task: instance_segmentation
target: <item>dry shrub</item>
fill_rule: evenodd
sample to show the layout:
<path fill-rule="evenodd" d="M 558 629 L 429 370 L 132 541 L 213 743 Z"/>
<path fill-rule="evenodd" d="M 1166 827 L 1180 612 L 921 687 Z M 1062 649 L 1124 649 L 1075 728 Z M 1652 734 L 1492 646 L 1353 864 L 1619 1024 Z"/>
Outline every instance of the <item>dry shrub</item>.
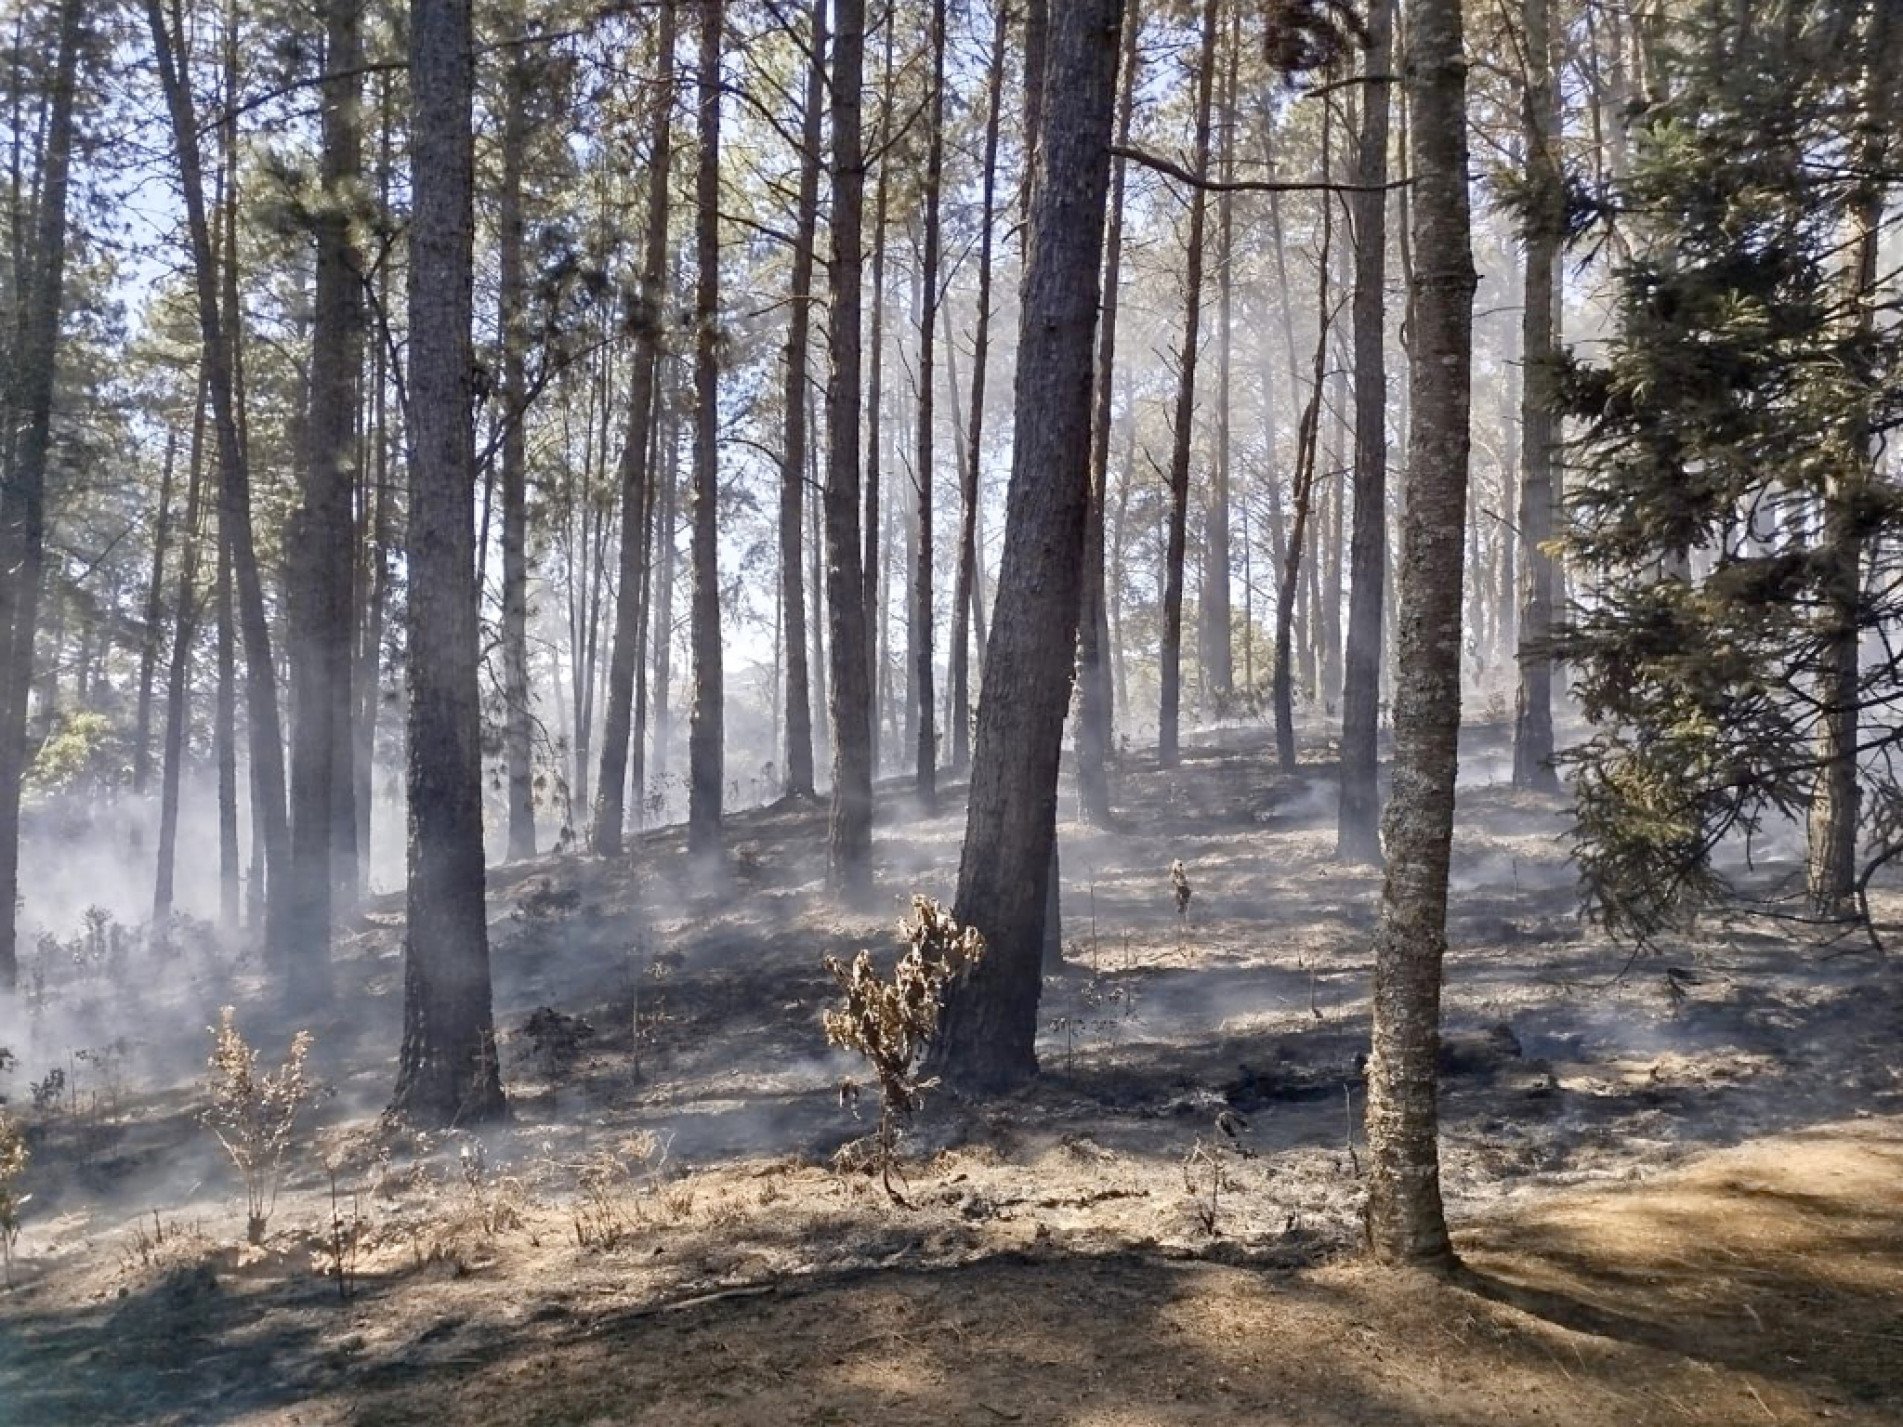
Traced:
<path fill-rule="evenodd" d="M 468 1139 L 459 1147 L 458 1158 L 460 1178 L 468 1197 L 468 1205 L 473 1222 L 487 1238 L 493 1240 L 504 1232 L 521 1226 L 526 1198 L 524 1187 L 516 1177 L 491 1169 L 486 1147 L 479 1139 Z"/>
<path fill-rule="evenodd" d="M 0 1113 L 0 1269 L 7 1287 L 12 1287 L 13 1252 L 21 1230 L 21 1210 L 31 1196 L 19 1194 L 18 1185 L 30 1159 L 23 1132 L 11 1117 Z"/>
<path fill-rule="evenodd" d="M 950 983 L 982 958 L 986 944 L 974 928 L 961 928 L 947 910 L 929 898 L 914 895 L 912 916 L 900 924 L 899 932 L 907 948 L 888 981 L 878 977 L 869 952 L 861 951 L 849 968 L 833 956 L 824 962 L 844 993 L 844 1007 L 823 1013 L 824 1031 L 829 1044 L 858 1052 L 867 1062 L 879 1082 L 881 1105 L 879 1128 L 870 1148 L 870 1167 L 877 1167 L 886 1191 L 895 1202 L 904 1202 L 892 1183 L 899 1124 L 922 1108 L 923 1094 L 937 1082 L 919 1079 L 918 1062 L 937 1030 L 945 992 Z"/>
<path fill-rule="evenodd" d="M 168 1274 L 195 1268 L 204 1263 L 216 1246 L 196 1221 L 166 1220 L 156 1208 L 150 1210 L 151 1228 L 147 1228 L 144 1219 L 137 1220 L 126 1234 L 119 1248 L 119 1267 L 123 1275 L 155 1271 Z"/>
<path fill-rule="evenodd" d="M 655 1192 L 660 1173 L 668 1158 L 668 1141 L 643 1130 L 625 1138 L 617 1148 L 596 1153 L 576 1168 L 577 1196 L 570 1215 L 578 1249 L 608 1252 L 622 1245 L 642 1219 L 639 1195 Z"/>
<path fill-rule="evenodd" d="M 1222 1210 L 1222 1195 L 1242 1187 L 1228 1172 L 1228 1158 L 1221 1147 L 1199 1137 L 1187 1153 L 1181 1166 L 1189 1209 L 1202 1233 L 1211 1238 L 1218 1237 Z"/>
<path fill-rule="evenodd" d="M 211 1030 L 213 1049 L 208 1061 L 211 1104 L 203 1117 L 243 1179 L 247 1205 L 247 1243 L 260 1245 L 285 1175 L 298 1115 L 314 1095 L 317 1087 L 306 1072 L 312 1037 L 307 1030 L 294 1034 L 285 1061 L 273 1072 L 260 1071 L 259 1052 L 248 1044 L 236 1027 L 234 1007 L 221 1007 L 219 1025 Z"/>

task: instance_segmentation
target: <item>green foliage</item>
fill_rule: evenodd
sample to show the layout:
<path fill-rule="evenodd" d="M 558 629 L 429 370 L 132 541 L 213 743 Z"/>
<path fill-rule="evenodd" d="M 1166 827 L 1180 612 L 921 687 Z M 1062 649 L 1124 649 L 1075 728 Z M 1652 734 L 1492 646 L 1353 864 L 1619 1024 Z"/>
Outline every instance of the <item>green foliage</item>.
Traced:
<path fill-rule="evenodd" d="M 1869 434 L 1896 421 L 1903 352 L 1892 324 L 1868 333 L 1847 318 L 1843 241 L 1858 188 L 1834 162 L 1858 118 L 1861 46 L 1847 42 L 1852 5 L 1771 4 L 1712 23 L 1681 19 L 1663 52 L 1671 100 L 1642 121 L 1627 176 L 1604 207 L 1622 227 L 1630 254 L 1614 270 L 1611 338 L 1562 371 L 1562 401 L 1581 434 L 1568 463 L 1568 533 L 1557 543 L 1576 579 L 1576 605 L 1557 642 L 1595 736 L 1568 756 L 1578 794 L 1577 845 L 1589 909 L 1613 931 L 1643 940 L 1682 926 L 1734 892 L 1712 861 L 1719 844 L 1801 811 L 1819 777 L 1817 670 L 1835 632 L 1827 597 L 1840 546 L 1825 545 L 1826 515 L 1863 538 L 1899 529 L 1897 491 L 1870 476 Z M 1866 669 L 1859 701 L 1881 703 L 1896 693 L 1896 670 Z M 1857 615 L 1864 629 L 1895 615 L 1894 595 L 1882 595 Z"/>
<path fill-rule="evenodd" d="M 120 781 L 126 762 L 123 735 L 104 714 L 79 710 L 65 714 L 53 734 L 41 744 L 33 760 L 28 776 L 29 786 L 43 793 L 99 791 Z"/>
<path fill-rule="evenodd" d="M 18 1183 L 31 1159 L 23 1133 L 14 1119 L 0 1113 L 0 1269 L 4 1269 L 5 1283 L 11 1287 L 13 1254 L 21 1228 L 21 1209 L 30 1197 L 18 1193 Z"/>

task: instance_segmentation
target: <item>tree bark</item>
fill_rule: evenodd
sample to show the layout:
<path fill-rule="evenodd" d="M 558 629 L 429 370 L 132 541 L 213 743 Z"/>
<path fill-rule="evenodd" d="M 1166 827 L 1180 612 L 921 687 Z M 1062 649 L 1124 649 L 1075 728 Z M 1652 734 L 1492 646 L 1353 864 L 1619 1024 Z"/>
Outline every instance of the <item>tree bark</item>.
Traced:
<path fill-rule="evenodd" d="M 1565 198 L 1560 162 L 1560 101 L 1554 66 L 1555 33 L 1549 0 L 1523 0 L 1525 67 L 1521 112 L 1530 198 L 1525 231 L 1525 271 L 1522 316 L 1522 475 L 1519 504 L 1521 605 L 1513 771 L 1513 786 L 1551 792 L 1560 786 L 1553 762 L 1552 682 L 1553 663 L 1549 648 L 1554 612 L 1555 568 L 1543 547 L 1552 537 L 1558 451 L 1555 412 L 1558 400 L 1558 259 L 1565 228 Z"/>
<path fill-rule="evenodd" d="M 220 525 L 231 564 L 238 627 L 243 640 L 254 803 L 264 850 L 266 943 L 275 952 L 286 947 L 286 888 L 274 885 L 288 873 L 290 846 L 282 725 L 261 576 L 252 533 L 250 479 L 237 398 L 235 311 L 223 312 L 205 200 L 195 107 L 160 0 L 148 0 L 147 10 L 162 86 L 169 110 L 185 208 L 220 475 Z M 222 254 L 227 272 L 236 265 L 235 250 Z"/>
<path fill-rule="evenodd" d="M 133 793 L 141 797 L 146 793 L 150 778 L 152 718 L 164 600 L 166 562 L 172 533 L 172 511 L 178 441 L 176 427 L 168 425 L 154 526 L 152 561 L 140 641 L 140 658 L 133 744 Z"/>
<path fill-rule="evenodd" d="M 937 720 L 934 685 L 934 608 L 933 604 L 935 435 L 935 341 L 940 294 L 941 202 L 944 142 L 945 0 L 933 0 L 929 44 L 933 63 L 928 104 L 919 326 L 917 465 L 917 532 L 911 606 L 916 699 L 915 790 L 923 813 L 928 816 L 936 811 Z"/>
<path fill-rule="evenodd" d="M 822 162 L 826 34 L 826 0 L 815 0 L 811 14 L 810 49 L 802 127 L 802 148 L 796 236 L 791 277 L 791 309 L 785 361 L 784 404 L 785 437 L 781 471 L 780 512 L 780 588 L 784 622 L 785 733 L 783 791 L 788 797 L 812 798 L 815 791 L 810 669 L 808 663 L 803 527 L 808 448 L 808 372 L 820 170 Z"/>
<path fill-rule="evenodd" d="M 1458 760 L 1463 540 L 1468 472 L 1473 297 L 1477 283 L 1471 251 L 1463 30 L 1460 0 L 1414 0 L 1408 17 L 1407 82 L 1412 115 L 1414 197 L 1413 396 L 1409 441 L 1409 485 L 1400 564 L 1400 622 L 1396 681 L 1394 787 L 1385 818 L 1387 867 L 1374 946 L 1373 1026 L 1366 1117 L 1371 1172 L 1367 1222 L 1371 1250 L 1379 1261 L 1446 1268 L 1455 1263 L 1438 1184 L 1437 1060 L 1449 866 Z"/>
<path fill-rule="evenodd" d="M 188 455 L 187 490 L 177 597 L 168 662 L 164 732 L 162 736 L 160 803 L 152 921 L 161 936 L 165 934 L 174 905 L 177 829 L 189 717 L 191 657 L 198 610 L 198 567 L 203 537 L 202 502 L 206 408 L 205 382 L 201 363 Z"/>
<path fill-rule="evenodd" d="M 881 561 L 883 437 L 886 255 L 890 193 L 888 163 L 881 159 L 876 191 L 871 273 L 873 300 L 870 367 L 866 377 L 863 554 L 861 569 L 867 666 L 868 778 L 876 776 L 880 758 L 880 717 L 875 703 L 885 679 L 885 564 Z M 895 24 L 886 23 L 877 145 L 880 154 L 887 152 L 892 130 Z M 859 188 L 863 208 L 863 174 Z"/>
<path fill-rule="evenodd" d="M 524 236 L 523 165 L 529 139 L 528 90 L 532 81 L 523 42 L 524 10 L 512 3 L 504 7 L 504 38 L 510 42 L 502 53 L 499 191 L 497 195 L 497 324 L 500 346 L 499 419 L 500 423 L 499 488 L 502 571 L 500 648 L 503 674 L 503 743 L 508 817 L 507 859 L 532 859 L 537 853 L 531 694 L 528 666 L 528 602 L 526 412 Z M 577 684 L 577 751 L 585 759 L 585 690 Z"/>
<path fill-rule="evenodd" d="M 977 525 L 988 378 L 996 204 L 996 180 L 1007 44 L 1008 8 L 1000 2 L 995 17 L 984 146 L 977 309 L 969 429 L 964 451 L 960 535 L 951 632 L 952 736 L 951 767 L 962 774 L 969 766 L 971 707 L 971 633 L 973 612 L 977 605 Z"/>
<path fill-rule="evenodd" d="M 1317 259 L 1317 336 L 1311 364 L 1309 395 L 1298 422 L 1296 462 L 1291 494 L 1293 509 L 1278 593 L 1271 694 L 1278 762 L 1284 772 L 1294 772 L 1299 764 L 1293 722 L 1293 647 L 1316 485 L 1323 387 L 1333 312 L 1330 277 L 1333 241 L 1333 202 L 1322 202 L 1322 237 Z M 1331 109 L 1324 109 L 1322 125 L 1322 172 L 1330 172 Z M 1314 560 L 1310 557 L 1305 571 L 1313 585 Z M 1304 649 L 1312 652 L 1312 642 L 1304 639 Z M 1317 599 L 1308 601 L 1311 616 Z"/>
<path fill-rule="evenodd" d="M 1181 655 L 1187 522 L 1204 270 L 1203 250 L 1208 191 L 1199 184 L 1191 192 L 1185 273 L 1184 337 L 1180 353 L 1169 483 L 1169 508 L 1160 661 L 1159 764 L 1167 769 L 1179 762 L 1179 732 L 1181 697 Z M 1207 177 L 1211 144 L 1211 122 L 1216 55 L 1218 0 L 1203 0 L 1202 29 L 1196 83 L 1196 110 L 1193 169 L 1199 180 Z"/>
<path fill-rule="evenodd" d="M 325 0 L 322 10 L 325 27 L 321 125 L 323 202 L 311 220 L 316 249 L 310 374 L 301 501 L 290 526 L 287 641 L 292 686 L 291 837 L 286 1002 L 294 1008 L 327 1001 L 331 995 L 330 940 L 335 889 L 355 889 L 355 823 L 351 729 L 354 540 L 351 506 L 356 483 L 357 423 L 363 315 L 361 266 L 351 237 L 350 208 L 361 169 L 359 0 Z"/>
<path fill-rule="evenodd" d="M 409 856 L 403 1036 L 392 1111 L 433 1127 L 480 1122 L 506 1114 L 496 1051 L 486 917 L 474 536 L 474 363 L 471 339 L 473 255 L 473 45 L 469 0 L 413 0 L 408 59 L 412 86 L 412 205 L 409 295 L 409 686 Z"/>
<path fill-rule="evenodd" d="M 652 579 L 651 530 L 655 505 L 653 455 L 656 445 L 656 388 L 667 305 L 668 185 L 672 156 L 672 121 L 675 98 L 673 53 L 676 41 L 676 0 L 661 0 L 656 26 L 643 264 L 637 310 L 634 315 L 635 346 L 628 393 L 629 415 L 620 461 L 622 524 L 615 622 L 592 838 L 597 856 L 619 856 L 623 844 L 636 683 L 644 664 L 646 601 Z M 639 775 L 632 778 L 637 817 L 646 792 Z M 637 767 L 642 760 L 640 740 L 636 738 L 633 757 Z"/>
<path fill-rule="evenodd" d="M 64 290 L 67 200 L 74 133 L 78 65 L 85 27 L 84 0 L 61 0 L 52 88 L 48 104 L 30 275 L 16 271 L 15 281 L 24 287 L 13 391 L 4 398 L 16 435 L 6 490 L 0 500 L 0 638 L 5 641 L 4 669 L 0 671 L 0 994 L 17 986 L 17 922 L 21 796 L 27 765 L 26 719 L 43 570 L 46 477 L 51 444 L 51 422 Z"/>
<path fill-rule="evenodd" d="M 872 789 L 870 667 L 867 646 L 867 605 L 859 524 L 861 437 L 861 290 L 864 183 L 862 123 L 865 0 L 837 0 L 832 82 L 832 247 L 829 264 L 831 372 L 827 395 L 830 449 L 824 497 L 833 738 L 833 793 L 828 839 L 829 876 L 837 893 L 850 900 L 862 900 L 871 890 Z"/>
<path fill-rule="evenodd" d="M 1005 1090 L 1034 1074 L 1038 1003 L 1053 858 L 1058 771 L 1075 649 L 1089 492 L 1095 328 L 1100 297 L 1112 114 L 1116 96 L 1122 0 L 1071 0 L 1054 12 L 1040 163 L 1032 200 L 1019 341 L 1013 466 L 999 588 L 979 706 L 970 799 L 955 909 L 959 921 L 983 933 L 990 950 L 950 996 L 929 1063 L 956 1090 L 974 1094 Z"/>
<path fill-rule="evenodd" d="M 720 77 L 725 0 L 701 0 L 697 102 L 699 147 L 696 187 L 696 321 L 692 528 L 692 627 L 694 694 L 690 715 L 688 844 L 692 853 L 703 858 L 716 856 L 721 848 L 724 783 L 724 681 L 718 558 L 719 235 Z"/>
<path fill-rule="evenodd" d="M 1199 650 L 1201 684 L 1208 708 L 1221 715 L 1235 698 L 1231 586 L 1231 507 L 1232 339 L 1235 194 L 1226 190 L 1217 197 L 1217 278 L 1215 450 L 1206 502 L 1201 593 L 1198 606 Z M 1241 37 L 1237 10 L 1223 70 L 1220 102 L 1221 154 L 1218 170 L 1224 183 L 1235 180 L 1237 86 Z"/>
<path fill-rule="evenodd" d="M 1106 520 L 1123 248 L 1126 160 L 1113 161 L 1095 378 L 1095 405 L 1091 437 L 1091 503 L 1087 520 L 1077 666 L 1080 694 L 1075 748 L 1082 819 L 1093 826 L 1108 827 L 1112 817 L 1108 769 L 1113 730 L 1112 645 L 1106 585 Z M 1139 62 L 1140 0 L 1126 0 L 1115 131 L 1118 148 L 1128 147 L 1132 127 Z"/>
<path fill-rule="evenodd" d="M 1860 413 L 1849 420 L 1840 458 L 1842 473 L 1831 481 L 1825 500 L 1823 542 L 1823 641 L 1817 690 L 1820 709 L 1815 739 L 1818 768 L 1808 815 L 1807 882 L 1812 909 L 1820 916 L 1839 917 L 1855 912 L 1860 795 L 1857 745 L 1859 738 L 1859 640 L 1864 620 L 1862 588 L 1863 538 L 1872 487 L 1880 478 L 1868 418 Z M 1884 199 L 1883 175 L 1894 148 L 1894 114 L 1903 47 L 1903 0 L 1874 0 L 1865 38 L 1865 71 L 1854 168 L 1862 175 L 1850 199 L 1845 300 L 1851 334 L 1862 346 L 1875 328 Z M 1874 372 L 1857 374 L 1867 386 L 1875 382 Z"/>
<path fill-rule="evenodd" d="M 1386 575 L 1387 462 L 1386 409 L 1386 191 L 1390 109 L 1389 75 L 1392 64 L 1392 0 L 1370 0 L 1363 72 L 1371 81 L 1364 87 L 1356 181 L 1365 191 L 1354 196 L 1355 286 L 1352 311 L 1355 379 L 1355 445 L 1349 615 L 1344 674 L 1337 854 L 1342 861 L 1379 864 L 1378 726 Z"/>

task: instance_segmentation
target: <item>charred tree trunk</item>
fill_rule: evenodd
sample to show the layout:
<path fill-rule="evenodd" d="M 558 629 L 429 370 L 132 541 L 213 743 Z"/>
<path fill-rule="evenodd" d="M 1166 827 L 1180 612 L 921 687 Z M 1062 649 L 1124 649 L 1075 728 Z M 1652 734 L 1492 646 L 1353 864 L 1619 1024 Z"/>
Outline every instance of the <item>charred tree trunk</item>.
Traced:
<path fill-rule="evenodd" d="M 720 76 L 725 8 L 724 0 L 701 0 L 697 101 L 699 148 L 696 187 L 696 321 L 692 531 L 694 696 L 690 714 L 688 835 L 690 850 L 701 858 L 717 856 L 721 848 L 724 771 L 724 682 L 718 559 L 719 236 Z"/>
<path fill-rule="evenodd" d="M 1184 336 L 1180 354 L 1169 484 L 1170 495 L 1160 660 L 1159 762 L 1165 769 L 1178 763 L 1181 695 L 1181 654 L 1187 525 L 1203 288 L 1207 190 L 1200 182 L 1191 193 L 1185 269 Z M 1216 55 L 1218 0 L 1204 0 L 1200 54 L 1196 79 L 1196 110 L 1193 170 L 1199 180 L 1207 178 L 1211 144 L 1211 121 Z"/>
<path fill-rule="evenodd" d="M 412 86 L 412 205 L 409 295 L 409 737 L 408 795 L 410 828 L 403 1036 L 392 1111 L 435 1127 L 480 1122 L 506 1114 L 496 1053 L 486 916 L 474 540 L 474 363 L 471 339 L 473 246 L 473 47 L 469 0 L 415 0 L 410 12 L 409 63 Z"/>
<path fill-rule="evenodd" d="M 1099 303 L 1122 0 L 1070 0 L 1053 15 L 1048 91 L 1031 212 L 1019 342 L 1013 469 L 999 589 L 979 707 L 971 792 L 955 910 L 959 920 L 983 933 L 990 951 L 951 995 L 930 1061 L 953 1087 L 970 1094 L 1002 1091 L 1034 1074 L 1038 1004 L 1053 859 L 1058 771 L 1078 619 L 1089 490 L 1095 328 Z"/>
<path fill-rule="evenodd" d="M 1095 405 L 1091 437 L 1091 501 L 1087 520 L 1077 665 L 1080 695 L 1075 741 L 1082 820 L 1097 827 L 1107 827 L 1112 819 L 1108 767 L 1113 728 L 1112 645 L 1106 586 L 1106 516 L 1123 248 L 1126 165 L 1122 159 L 1113 162 L 1095 376 Z M 1140 0 L 1126 0 L 1115 132 L 1117 147 L 1127 147 L 1132 127 L 1139 56 Z"/>
<path fill-rule="evenodd" d="M 1379 863 L 1378 725 L 1386 574 L 1387 477 L 1385 317 L 1386 243 L 1386 184 L 1390 110 L 1389 75 L 1392 63 L 1392 8 L 1390 0 L 1373 0 L 1368 9 L 1364 72 L 1370 81 L 1364 89 L 1356 182 L 1366 190 L 1354 198 L 1355 286 L 1352 309 L 1355 383 L 1355 444 L 1349 618 L 1344 675 L 1337 855 L 1344 861 Z"/>
<path fill-rule="evenodd" d="M 872 799 L 870 664 L 867 646 L 867 605 L 859 527 L 861 359 L 861 292 L 864 173 L 862 118 L 865 0 L 836 0 L 836 28 L 832 74 L 832 249 L 829 263 L 831 372 L 827 396 L 830 449 L 824 497 L 833 739 L 833 791 L 828 843 L 829 876 L 837 892 L 850 899 L 862 899 L 870 892 Z"/>
<path fill-rule="evenodd" d="M 1458 760 L 1463 532 L 1467 491 L 1473 297 L 1477 283 L 1471 252 L 1463 31 L 1460 0 L 1415 0 L 1408 15 L 1407 74 L 1412 123 L 1414 195 L 1413 392 L 1408 461 L 1409 483 L 1400 566 L 1400 621 L 1396 685 L 1394 790 L 1384 819 L 1387 867 L 1375 940 L 1372 1050 L 1367 1075 L 1366 1129 L 1371 1160 L 1367 1224 L 1371 1249 L 1378 1260 L 1446 1269 L 1456 1261 L 1445 1223 L 1439 1184 L 1437 1065 L 1449 864 Z"/>
<path fill-rule="evenodd" d="M 668 179 L 671 168 L 676 0 L 661 0 L 656 28 L 645 235 L 640 297 L 634 317 L 635 345 L 628 398 L 629 416 L 620 461 L 622 524 L 617 601 L 593 831 L 593 851 L 604 857 L 619 856 L 623 846 L 635 688 L 644 661 L 646 597 L 651 584 L 650 529 L 653 523 L 656 395 L 662 336 L 665 327 L 669 204 Z M 632 779 L 637 811 L 646 794 L 640 775 Z M 633 754 L 637 769 L 642 759 L 638 737 Z"/>

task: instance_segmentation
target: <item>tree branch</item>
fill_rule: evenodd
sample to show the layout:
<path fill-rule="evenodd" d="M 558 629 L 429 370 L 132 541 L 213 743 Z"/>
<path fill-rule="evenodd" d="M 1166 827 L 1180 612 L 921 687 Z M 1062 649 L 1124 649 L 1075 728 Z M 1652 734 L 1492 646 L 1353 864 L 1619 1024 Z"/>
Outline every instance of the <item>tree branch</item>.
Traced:
<path fill-rule="evenodd" d="M 1381 185 L 1363 185 L 1317 182 L 1249 180 L 1223 181 L 1202 177 L 1170 160 L 1137 147 L 1112 144 L 1109 151 L 1115 157 L 1128 160 L 1206 192 L 1225 193 L 1322 193 L 1345 194 L 1388 191 L 1409 186 L 1411 179 L 1397 179 Z"/>

